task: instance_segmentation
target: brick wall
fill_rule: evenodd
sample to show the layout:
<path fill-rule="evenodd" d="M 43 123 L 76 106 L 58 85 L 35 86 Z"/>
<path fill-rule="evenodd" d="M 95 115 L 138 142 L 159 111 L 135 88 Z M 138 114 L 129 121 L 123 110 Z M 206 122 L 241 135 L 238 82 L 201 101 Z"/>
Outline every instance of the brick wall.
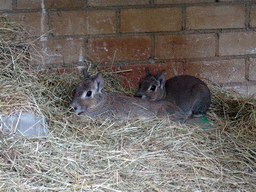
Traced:
<path fill-rule="evenodd" d="M 60 0 L 56 1 L 50 0 L 0 0 L 0 11 L 10 20 L 22 23 L 33 39 L 37 39 L 33 51 L 34 64 L 42 68 L 74 68 L 90 64 L 113 65 L 125 70 L 132 69 L 133 71 L 126 74 L 128 81 L 138 83 L 139 79 L 145 75 L 144 69 L 147 65 L 153 73 L 157 73 L 165 69 L 167 78 L 177 75 L 186 74 L 192 75 L 231 87 L 245 94 L 252 94 L 256 92 L 256 31 L 256 1 L 228 0 L 127 0 Z"/>

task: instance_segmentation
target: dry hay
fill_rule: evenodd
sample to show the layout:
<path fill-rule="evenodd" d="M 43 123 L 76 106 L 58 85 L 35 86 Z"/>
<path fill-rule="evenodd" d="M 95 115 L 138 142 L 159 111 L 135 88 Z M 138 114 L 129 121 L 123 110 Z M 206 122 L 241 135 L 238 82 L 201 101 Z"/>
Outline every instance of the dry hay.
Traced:
<path fill-rule="evenodd" d="M 25 111 L 31 108 L 30 103 L 28 99 L 26 94 L 23 90 L 22 86 L 30 86 L 27 81 L 23 81 L 23 73 L 29 76 L 29 74 L 24 70 L 24 66 L 26 66 L 29 57 L 28 53 L 28 47 L 26 44 L 27 38 L 25 38 L 26 32 L 18 25 L 15 23 L 5 21 L 7 20 L 2 16 L 0 16 L 0 68 L 1 72 L 0 87 L 1 90 L 0 95 L 1 103 L 0 108 L 0 112 L 9 114 L 13 111 L 19 110 L 21 109 Z M 17 76 L 16 71 L 20 71 Z"/>
<path fill-rule="evenodd" d="M 8 42 L 7 47 L 13 51 L 11 57 L 6 57 L 2 47 L 1 58 L 5 59 L 5 64 L 1 66 L 0 83 L 1 87 L 0 102 L 0 111 L 4 113 L 13 113 L 17 111 L 32 110 L 35 114 L 46 116 L 50 132 L 47 139 L 30 139 L 17 135 L 0 136 L 0 191 L 256 191 L 256 179 L 255 104 L 254 98 L 247 98 L 233 92 L 225 90 L 215 86 L 211 87 L 213 99 L 211 110 L 207 116 L 213 121 L 215 129 L 206 130 L 193 126 L 189 127 L 171 122 L 166 118 L 154 118 L 143 121 L 130 120 L 122 122 L 108 119 L 96 121 L 77 116 L 68 108 L 74 86 L 81 79 L 81 74 L 57 75 L 55 73 L 39 74 L 31 70 L 24 69 L 25 61 L 21 55 L 28 55 L 17 53 L 14 46 L 8 46 Z M 122 88 L 115 73 L 103 71 L 106 82 L 106 91 L 124 93 L 132 95 L 132 90 L 126 90 Z M 96 74 L 98 68 L 90 68 L 89 73 Z"/>

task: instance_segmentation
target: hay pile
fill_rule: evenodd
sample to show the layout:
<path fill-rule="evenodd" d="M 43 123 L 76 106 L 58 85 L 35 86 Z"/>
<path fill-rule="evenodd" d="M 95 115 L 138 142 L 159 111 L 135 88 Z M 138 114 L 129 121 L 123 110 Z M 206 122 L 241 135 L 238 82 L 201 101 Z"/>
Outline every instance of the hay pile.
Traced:
<path fill-rule="evenodd" d="M 16 50 L 14 46 L 10 46 L 11 41 L 6 40 L 1 46 L 0 58 L 5 62 L 1 65 L 0 82 L 0 112 L 9 114 L 17 111 L 32 110 L 35 114 L 46 116 L 50 132 L 47 139 L 29 139 L 18 135 L 0 136 L 0 191 L 139 191 L 256 191 L 256 162 L 255 101 L 251 98 L 245 98 L 238 94 L 215 87 L 211 87 L 213 99 L 211 110 L 208 116 L 213 122 L 215 128 L 206 130 L 193 126 L 189 127 L 171 122 L 167 119 L 154 118 L 143 121 L 130 120 L 123 122 L 107 119 L 97 121 L 80 117 L 73 113 L 68 107 L 70 103 L 73 88 L 80 80 L 82 74 L 58 75 L 54 73 L 39 74 L 33 70 L 31 66 L 27 67 L 27 43 L 22 44 L 25 48 L 20 52 Z M 106 82 L 106 91 L 113 92 L 132 94 L 132 90 L 126 90 L 122 88 L 115 73 L 103 71 Z M 93 75 L 97 73 L 97 67 L 89 71 Z M 10 51 L 11 55 L 7 55 L 6 49 Z"/>

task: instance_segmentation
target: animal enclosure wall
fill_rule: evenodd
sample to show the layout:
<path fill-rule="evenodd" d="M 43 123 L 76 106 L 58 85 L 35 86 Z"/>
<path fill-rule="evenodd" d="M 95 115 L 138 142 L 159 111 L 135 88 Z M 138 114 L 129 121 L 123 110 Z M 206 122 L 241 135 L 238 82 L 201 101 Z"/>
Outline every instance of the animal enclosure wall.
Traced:
<path fill-rule="evenodd" d="M 256 1 L 222 1 L 218 2 L 208 1 L 149 1 L 131 0 L 121 1 L 101 0 L 87 1 L 41 0 L 36 1 L 0 0 L 0 157 L 0 191 L 169 191 L 256 191 L 256 130 L 255 99 L 209 84 L 211 91 L 211 107 L 206 116 L 201 118 L 197 126 L 172 122 L 169 118 L 151 118 L 140 121 L 136 119 L 121 121 L 106 118 L 96 120 L 77 115 L 70 107 L 74 87 L 81 81 L 82 73 L 66 75 L 37 70 L 54 70 L 58 73 L 78 71 L 83 67 L 90 68 L 89 73 L 93 76 L 97 74 L 102 66 L 134 70 L 125 73 L 129 80 L 138 82 L 138 75 L 143 75 L 145 66 L 149 66 L 151 72 L 157 73 L 165 68 L 167 78 L 177 74 L 193 74 L 203 79 L 232 86 L 245 93 L 253 93 L 254 83 L 253 62 L 255 58 L 254 52 L 253 17 Z M 106 93 L 134 95 L 135 89 L 123 89 L 117 75 L 111 71 L 103 70 Z M 44 131 L 40 134 L 32 133 L 32 139 L 26 133 L 41 125 Z M 15 22 L 21 23 L 29 33 L 29 35 Z M 43 118 L 33 120 L 32 114 Z M 18 126 L 26 122 L 23 130 Z M 22 116 L 28 112 L 29 119 Z M 205 14 L 203 18 L 196 13 Z"/>
<path fill-rule="evenodd" d="M 177 75 L 186 74 L 192 75 L 231 87 L 244 94 L 254 94 L 256 90 L 255 84 L 256 76 L 256 32 L 256 1 L 214 0 L 110 0 L 61 0 L 57 1 L 43 0 L 1 0 L 0 5 L 1 14 L 11 21 L 20 22 L 30 34 L 36 45 L 29 48 L 33 51 L 33 64 L 38 70 L 45 69 L 57 69 L 64 72 L 72 71 L 79 67 L 86 67 L 90 65 L 96 65 L 116 66 L 122 69 L 133 69 L 132 73 L 127 71 L 128 82 L 138 83 L 141 77 L 145 75 L 144 69 L 147 65 L 152 73 L 157 73 L 165 69 L 167 78 Z"/>

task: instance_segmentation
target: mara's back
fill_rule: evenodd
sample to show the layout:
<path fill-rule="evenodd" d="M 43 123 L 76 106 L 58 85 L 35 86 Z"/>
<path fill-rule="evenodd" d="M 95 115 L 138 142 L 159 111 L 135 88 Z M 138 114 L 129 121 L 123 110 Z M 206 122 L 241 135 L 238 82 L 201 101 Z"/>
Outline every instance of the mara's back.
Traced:
<path fill-rule="evenodd" d="M 209 89 L 207 85 L 201 80 L 193 76 L 186 75 L 182 75 L 174 77 L 166 81 L 165 78 L 164 71 L 161 71 L 159 74 L 155 75 L 150 74 L 148 68 L 146 68 L 146 76 L 141 81 L 138 89 L 135 96 L 144 99 L 149 99 L 153 101 L 158 101 L 165 100 L 170 102 L 179 107 L 190 117 L 197 117 L 205 115 L 210 105 L 211 98 Z"/>

